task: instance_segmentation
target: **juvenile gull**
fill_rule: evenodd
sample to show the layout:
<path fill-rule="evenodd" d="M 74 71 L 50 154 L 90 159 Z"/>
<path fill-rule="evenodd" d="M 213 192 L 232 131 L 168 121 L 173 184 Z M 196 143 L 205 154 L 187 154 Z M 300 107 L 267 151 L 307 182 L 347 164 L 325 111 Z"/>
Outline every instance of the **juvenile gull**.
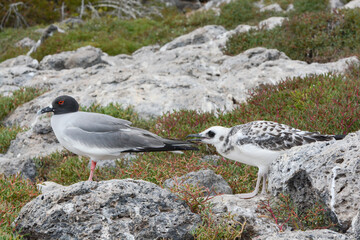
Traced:
<path fill-rule="evenodd" d="M 320 141 L 327 141 L 344 139 L 345 135 L 324 135 L 317 132 L 311 132 L 299 130 L 286 125 L 268 121 L 255 121 L 244 124 L 235 126 L 231 128 L 216 126 L 210 128 L 198 134 L 192 134 L 186 137 L 193 137 L 198 138 L 190 140 L 215 145 L 217 152 L 226 158 L 249 165 L 258 167 L 259 169 L 255 190 L 251 193 L 239 194 L 240 198 L 253 198 L 258 192 L 261 179 L 263 177 L 263 185 L 261 194 L 266 193 L 266 179 L 270 164 L 281 154 L 285 151 L 293 147 L 315 142 Z"/>
<path fill-rule="evenodd" d="M 89 180 L 91 182 L 97 161 L 102 160 L 117 159 L 121 153 L 130 152 L 149 152 L 166 151 L 189 150 L 199 150 L 189 142 L 166 139 L 156 135 L 148 131 L 130 126 L 131 122 L 126 120 L 116 118 L 106 115 L 97 113 L 83 112 L 79 111 L 79 104 L 74 98 L 64 95 L 56 98 L 51 105 L 40 110 L 37 114 L 42 114 L 48 112 L 53 112 L 54 114 L 51 119 L 51 126 L 60 144 L 70 151 L 78 155 L 90 157 L 91 161 L 91 170 Z"/>

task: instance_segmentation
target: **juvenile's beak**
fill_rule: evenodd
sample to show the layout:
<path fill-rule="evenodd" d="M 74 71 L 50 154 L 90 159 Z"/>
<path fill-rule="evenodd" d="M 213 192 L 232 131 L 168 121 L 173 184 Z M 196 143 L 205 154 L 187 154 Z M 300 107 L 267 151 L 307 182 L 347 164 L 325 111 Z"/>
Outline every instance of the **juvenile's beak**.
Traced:
<path fill-rule="evenodd" d="M 53 108 L 48 106 L 49 107 L 46 107 L 42 109 L 37 112 L 37 115 L 40 115 L 47 112 L 53 112 Z"/>
<path fill-rule="evenodd" d="M 188 138 L 192 137 L 196 139 L 191 139 L 187 141 L 194 142 L 200 142 L 206 137 L 199 135 L 201 134 L 191 134 L 185 137 Z"/>

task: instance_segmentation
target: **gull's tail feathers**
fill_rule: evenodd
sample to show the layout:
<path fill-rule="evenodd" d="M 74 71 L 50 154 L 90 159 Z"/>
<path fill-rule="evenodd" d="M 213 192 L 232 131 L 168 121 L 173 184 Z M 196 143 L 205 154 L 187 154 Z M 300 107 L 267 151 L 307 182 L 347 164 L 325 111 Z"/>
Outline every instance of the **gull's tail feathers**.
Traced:
<path fill-rule="evenodd" d="M 160 147 L 145 147 L 130 149 L 123 152 L 152 152 L 171 151 L 177 151 L 196 150 L 194 151 L 199 150 L 198 148 L 191 143 L 186 141 L 176 140 L 164 139 L 164 146 Z"/>

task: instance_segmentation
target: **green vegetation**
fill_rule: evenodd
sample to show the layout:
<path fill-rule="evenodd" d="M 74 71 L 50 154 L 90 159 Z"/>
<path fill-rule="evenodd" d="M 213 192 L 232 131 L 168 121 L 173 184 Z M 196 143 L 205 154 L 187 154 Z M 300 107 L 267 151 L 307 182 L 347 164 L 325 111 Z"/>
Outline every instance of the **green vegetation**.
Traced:
<path fill-rule="evenodd" d="M 15 138 L 18 133 L 22 131 L 22 129 L 18 127 L 9 127 L 11 128 L 5 127 L 0 125 L 0 153 L 5 153 L 10 145 L 11 141 L 11 140 L 15 139 Z"/>
<path fill-rule="evenodd" d="M 231 126 L 261 119 L 279 122 L 310 131 L 318 131 L 329 134 L 345 134 L 360 129 L 360 66 L 352 66 L 346 73 L 341 75 L 333 73 L 285 80 L 276 85 L 263 85 L 251 91 L 246 103 L 239 104 L 233 111 L 226 113 L 201 113 L 197 111 L 186 110 L 171 112 L 150 120 L 141 119 L 132 107 L 124 108 L 117 104 L 111 104 L 105 107 L 94 105 L 81 110 L 107 114 L 132 121 L 134 126 L 146 129 L 164 137 L 182 139 L 189 134 L 199 132 L 213 125 Z M 222 6 L 220 16 L 211 11 L 184 16 L 173 9 L 163 9 L 163 18 L 156 17 L 133 20 L 124 20 L 108 17 L 86 21 L 82 26 L 68 27 L 65 34 L 57 33 L 46 41 L 32 57 L 40 60 L 46 55 L 79 48 L 86 45 L 95 46 L 112 55 L 123 53 L 130 54 L 142 46 L 153 44 L 163 44 L 180 35 L 209 24 L 219 24 L 231 30 L 240 24 L 254 24 L 275 14 L 271 12 L 260 13 L 253 5 L 256 0 L 237 0 L 228 5 Z M 232 37 L 224 49 L 227 54 L 234 55 L 253 47 L 260 46 L 279 49 L 287 54 L 290 58 L 313 62 L 326 62 L 352 55 L 359 56 L 360 14 L 359 10 L 344 10 L 330 13 L 326 1 L 300 0 L 265 0 L 267 5 L 278 1 L 284 10 L 290 3 L 294 4 L 295 11 L 276 15 L 289 17 L 283 26 L 268 31 L 262 30 L 239 34 Z M 163 153 L 151 153 L 137 154 L 135 159 L 117 161 L 115 167 L 96 168 L 94 177 L 95 181 L 130 178 L 146 180 L 162 186 L 166 179 L 202 169 L 211 169 L 224 177 L 235 193 L 251 192 L 255 185 L 257 169 L 222 158 L 215 160 L 202 159 L 206 155 L 216 154 L 215 148 L 202 146 L 198 152 L 187 152 L 183 154 Z M 251 236 L 251 231 L 246 228 L 246 221 L 237 221 L 231 215 L 221 221 L 215 220 L 208 205 L 209 198 L 204 197 L 205 190 L 192 186 L 171 189 L 175 194 L 186 202 L 193 211 L 201 214 L 204 223 L 193 232 L 197 239 L 232 239 Z M 89 159 L 79 157 L 67 151 L 63 151 L 35 159 L 39 182 L 52 181 L 65 185 L 87 180 L 89 173 Z M 33 184 L 21 179 L 20 176 L 6 177 L 0 175 L 0 239 L 18 239 L 10 225 L 23 205 L 39 194 Z M 279 199 L 265 203 L 262 207 L 276 223 L 281 230 L 287 226 L 298 229 L 328 228 L 332 226 L 324 209 L 319 205 L 300 213 L 285 195 Z M 26 29 L 5 29 L 0 32 L 0 61 L 26 53 L 28 49 L 15 48 L 13 44 L 27 36 L 37 40 L 42 35 L 33 31 L 44 26 L 37 25 Z M 22 104 L 44 92 L 34 89 L 22 89 L 13 93 L 11 97 L 0 96 L 0 121 Z M 10 143 L 21 129 L 15 126 L 9 129 L 0 124 L 0 153 L 5 153 Z M 35 23 L 48 23 L 45 17 L 39 16 Z M 68 0 L 67 5 L 79 4 Z M 233 223 L 228 226 L 225 221 Z"/>
<path fill-rule="evenodd" d="M 284 231 L 287 227 L 291 227 L 291 229 L 304 231 L 314 229 L 321 229 L 334 227 L 335 225 L 331 220 L 330 215 L 330 211 L 325 209 L 327 207 L 319 203 L 315 204 L 312 208 L 302 212 L 299 211 L 288 195 L 280 194 L 278 197 L 266 200 L 261 203 L 260 208 L 266 211 L 270 218 L 273 218 L 275 222 L 278 227 L 280 232 Z"/>
<path fill-rule="evenodd" d="M 22 104 L 31 100 L 45 92 L 42 90 L 37 89 L 33 88 L 21 88 L 20 90 L 14 91 L 12 95 L 10 96 L 1 96 L 0 94 L 0 121 L 2 120 L 9 114 L 19 106 Z"/>
<path fill-rule="evenodd" d="M 234 36 L 226 43 L 225 53 L 231 55 L 236 55 L 248 49 L 259 46 L 270 48 L 274 48 L 284 52 L 288 56 L 292 59 L 302 60 L 308 62 L 324 62 L 335 61 L 341 58 L 355 55 L 360 56 L 360 45 L 358 44 L 360 40 L 360 9 L 341 11 L 332 13 L 328 12 L 304 13 L 300 15 L 291 16 L 288 21 L 284 21 L 283 25 L 268 31 L 262 30 L 243 33 Z"/>
<path fill-rule="evenodd" d="M 15 138 L 18 132 L 23 130 L 19 127 L 15 126 L 11 127 L 5 127 L 1 122 L 8 115 L 19 106 L 24 103 L 29 101 L 42 94 L 44 91 L 32 88 L 22 88 L 14 92 L 13 92 L 12 96 L 1 96 L 0 94 L 0 154 L 6 152 L 9 146 L 11 141 Z"/>
<path fill-rule="evenodd" d="M 11 224 L 15 219 L 23 206 L 28 202 L 39 194 L 39 193 L 35 184 L 30 182 L 27 180 L 22 179 L 20 175 L 15 176 L 7 177 L 0 175 L 0 239 L 23 239 L 18 236 L 13 234 L 13 227 L 11 227 Z"/>

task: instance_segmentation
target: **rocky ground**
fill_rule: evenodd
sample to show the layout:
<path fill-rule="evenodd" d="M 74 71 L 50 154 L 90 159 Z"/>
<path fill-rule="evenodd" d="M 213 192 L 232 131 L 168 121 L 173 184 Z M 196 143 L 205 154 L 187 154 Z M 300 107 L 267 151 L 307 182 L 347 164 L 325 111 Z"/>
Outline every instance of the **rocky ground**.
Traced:
<path fill-rule="evenodd" d="M 348 66 L 359 62 L 356 56 L 329 63 L 308 63 L 290 59 L 283 53 L 275 49 L 258 48 L 250 49 L 236 56 L 223 55 L 222 49 L 227 39 L 236 32 L 245 31 L 258 26 L 239 25 L 236 29 L 228 31 L 220 26 L 207 26 L 180 37 L 162 46 L 150 46 L 142 48 L 131 55 L 108 56 L 99 49 L 90 46 L 81 48 L 76 51 L 47 56 L 40 62 L 28 56 L 22 56 L 0 63 L 0 93 L 5 95 L 24 86 L 48 89 L 46 93 L 20 107 L 6 119 L 5 124 L 9 126 L 17 124 L 29 129 L 16 137 L 6 154 L 0 155 L 0 172 L 8 175 L 21 172 L 23 176 L 31 179 L 35 178 L 34 156 L 44 156 L 61 149 L 49 126 L 49 118 L 36 116 L 36 112 L 49 104 L 56 96 L 65 94 L 72 95 L 85 107 L 94 103 L 104 105 L 114 102 L 127 106 L 131 104 L 142 117 L 150 117 L 160 115 L 168 111 L 183 109 L 195 109 L 201 111 L 232 110 L 237 103 L 245 101 L 249 90 L 261 84 L 270 83 L 274 84 L 287 77 L 302 76 L 332 72 L 344 72 Z M 190 212 L 185 203 L 178 200 L 168 191 L 148 182 L 126 179 L 100 182 L 82 182 L 66 187 L 56 186 L 49 190 L 44 187 L 43 193 L 24 207 L 16 221 L 18 229 L 30 235 L 32 239 L 48 239 L 61 235 L 61 239 L 85 238 L 92 239 L 153 239 L 159 237 L 177 239 L 191 238 L 190 232 L 201 221 L 199 215 Z M 338 232 L 330 230 L 317 230 L 294 232 L 289 229 L 279 233 L 279 227 L 263 215 L 257 207 L 265 196 L 261 196 L 249 200 L 239 199 L 234 195 L 221 177 L 210 172 L 192 173 L 186 178 L 195 179 L 210 179 L 202 184 L 207 187 L 215 185 L 222 195 L 212 198 L 213 212 L 220 216 L 231 212 L 240 221 L 246 220 L 252 227 L 257 239 L 360 239 L 359 196 L 360 185 L 358 179 L 360 168 L 360 131 L 349 135 L 342 141 L 314 144 L 293 148 L 272 164 L 269 179 L 269 192 L 274 195 L 285 192 L 297 199 L 299 205 L 304 207 L 319 201 L 324 203 L 340 226 Z M 271 18 L 258 25 L 272 27 L 282 23 L 283 18 Z M 358 1 L 353 1 L 346 5 L 355 5 Z"/>

